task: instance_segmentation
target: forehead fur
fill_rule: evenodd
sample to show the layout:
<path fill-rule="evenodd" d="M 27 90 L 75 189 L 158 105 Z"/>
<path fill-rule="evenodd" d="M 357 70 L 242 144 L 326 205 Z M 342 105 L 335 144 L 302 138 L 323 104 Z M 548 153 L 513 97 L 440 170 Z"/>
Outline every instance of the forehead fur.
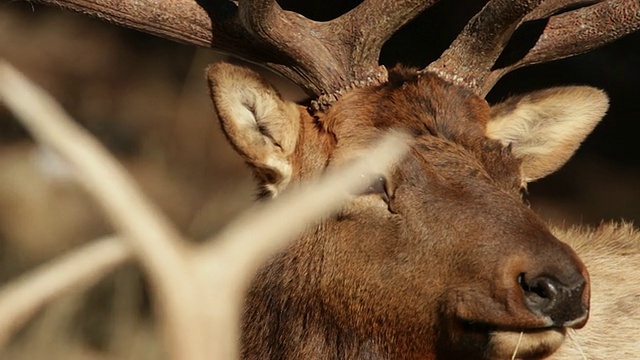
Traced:
<path fill-rule="evenodd" d="M 323 119 L 323 126 L 334 135 L 338 142 L 350 147 L 366 147 L 378 136 L 381 130 L 396 129 L 407 131 L 416 137 L 436 138 L 449 144 L 449 150 L 462 156 L 470 156 L 479 161 L 491 177 L 511 188 L 520 186 L 519 169 L 520 161 L 511 156 L 510 151 L 498 142 L 485 136 L 485 128 L 490 115 L 490 108 L 486 101 L 469 91 L 449 83 L 430 73 L 419 75 L 415 70 L 399 67 L 390 71 L 388 82 L 380 86 L 352 91 L 335 104 Z"/>
<path fill-rule="evenodd" d="M 410 131 L 414 135 L 430 134 L 458 142 L 483 136 L 485 126 L 490 114 L 489 106 L 483 99 L 464 89 L 451 84 L 432 74 L 427 73 L 419 76 L 415 70 L 399 67 L 390 71 L 388 82 L 376 87 L 355 90 L 347 94 L 333 106 L 324 120 L 326 128 L 338 136 L 349 133 L 353 130 L 371 127 L 382 129 L 397 127 Z"/>

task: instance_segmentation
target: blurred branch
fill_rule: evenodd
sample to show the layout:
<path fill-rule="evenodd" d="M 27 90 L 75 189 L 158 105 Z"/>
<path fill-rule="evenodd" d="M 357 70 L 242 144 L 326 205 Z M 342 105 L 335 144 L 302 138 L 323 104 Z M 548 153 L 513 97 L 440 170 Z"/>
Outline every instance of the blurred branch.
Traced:
<path fill-rule="evenodd" d="M 387 171 L 408 149 L 405 136 L 397 133 L 389 134 L 365 156 L 346 167 L 289 191 L 273 201 L 257 206 L 242 216 L 217 236 L 198 248 L 186 246 L 172 226 L 141 194 L 132 181 L 91 135 L 80 129 L 48 95 L 30 83 L 9 65 L 0 61 L 0 97 L 39 141 L 56 151 L 71 164 L 86 189 L 94 196 L 123 238 L 112 238 L 88 245 L 10 284 L 0 292 L 0 346 L 42 306 L 76 286 L 87 286 L 106 274 L 133 255 L 140 261 L 151 279 L 171 359 L 232 359 L 238 357 L 242 298 L 254 274 L 267 258 L 297 236 L 313 222 L 338 210 L 343 203 L 368 186 L 373 176 Z"/>
<path fill-rule="evenodd" d="M 200 297 L 196 286 L 190 279 L 190 272 L 185 256 L 185 246 L 178 232 L 153 204 L 146 199 L 126 172 L 91 135 L 77 125 L 49 95 L 34 85 L 7 63 L 0 61 L 0 97 L 38 141 L 50 147 L 71 165 L 83 186 L 96 200 L 121 236 L 129 242 L 134 253 L 149 277 L 154 292 L 167 346 L 173 358 L 204 359 L 208 358 L 205 348 L 206 340 L 197 338 L 204 332 L 195 325 L 202 324 L 197 311 Z"/>
<path fill-rule="evenodd" d="M 13 334 L 41 309 L 68 292 L 81 290 L 95 283 L 131 258 L 131 253 L 129 248 L 122 239 L 114 237 L 107 237 L 95 241 L 56 259 L 22 276 L 0 289 L 0 349 L 6 344 Z"/>

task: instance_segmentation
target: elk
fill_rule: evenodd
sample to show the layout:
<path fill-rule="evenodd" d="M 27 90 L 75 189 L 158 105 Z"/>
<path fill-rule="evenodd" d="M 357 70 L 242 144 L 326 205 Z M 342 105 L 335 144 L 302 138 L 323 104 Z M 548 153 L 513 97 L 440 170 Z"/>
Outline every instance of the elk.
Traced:
<path fill-rule="evenodd" d="M 491 107 L 483 97 L 503 75 L 519 67 L 560 58 L 588 50 L 636 30 L 640 25 L 640 6 L 637 1 L 607 1 L 594 4 L 561 0 L 489 1 L 437 61 L 420 70 L 399 67 L 388 71 L 377 63 L 380 48 L 393 32 L 437 1 L 366 1 L 333 21 L 318 23 L 282 9 L 275 1 L 216 1 L 198 6 L 195 2 L 173 1 L 160 9 L 140 1 L 93 4 L 80 1 L 61 2 L 68 7 L 100 15 L 122 24 L 194 44 L 210 46 L 267 65 L 304 88 L 313 100 L 301 105 L 285 100 L 254 71 L 221 62 L 206 69 L 212 99 L 227 138 L 255 173 L 263 199 L 275 197 L 302 180 L 316 177 L 329 169 L 351 161 L 383 133 L 391 129 L 411 134 L 411 151 L 393 170 L 370 179 L 369 191 L 354 196 L 337 215 L 321 221 L 272 258 L 258 271 L 246 299 L 243 318 L 242 357 L 248 359 L 332 358 L 345 359 L 538 359 L 572 355 L 563 343 L 568 332 L 588 325 L 588 314 L 603 310 L 591 307 L 615 299 L 625 290 L 591 292 L 597 275 L 615 279 L 615 263 L 600 264 L 601 250 L 610 254 L 607 261 L 629 258 L 629 268 L 638 269 L 638 234 L 628 226 L 604 226 L 593 233 L 577 231 L 557 235 L 522 202 L 520 193 L 527 183 L 550 174 L 566 162 L 607 111 L 608 101 L 603 91 L 583 86 L 554 88 L 514 97 Z M 520 25 L 544 18 L 547 23 L 530 48 L 505 51 L 509 38 Z M 590 342 L 584 346 L 588 355 L 625 358 L 620 346 Z M 620 299 L 637 320 L 638 313 L 625 297 Z M 582 260 L 567 243 L 584 254 Z"/>

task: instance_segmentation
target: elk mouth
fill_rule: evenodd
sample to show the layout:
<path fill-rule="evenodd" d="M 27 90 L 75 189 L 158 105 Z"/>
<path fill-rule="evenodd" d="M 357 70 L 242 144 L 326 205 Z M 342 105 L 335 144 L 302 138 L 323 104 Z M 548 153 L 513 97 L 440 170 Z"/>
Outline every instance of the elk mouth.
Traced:
<path fill-rule="evenodd" d="M 499 330 L 490 333 L 489 344 L 487 354 L 490 359 L 511 359 L 532 360 L 543 359 L 550 355 L 560 347 L 564 341 L 566 336 L 566 328 L 560 328 L 555 327 L 551 328 L 531 329 L 517 331 Z"/>
<path fill-rule="evenodd" d="M 566 328 L 552 327 L 535 328 L 531 327 L 504 327 L 493 324 L 464 321 L 459 319 L 448 322 L 448 327 L 443 334 L 438 343 L 437 352 L 443 359 L 472 360 L 499 360 L 509 359 L 530 360 L 541 360 L 546 358 L 556 351 L 563 343 L 567 332 Z"/>
<path fill-rule="evenodd" d="M 581 328 L 587 321 L 589 312 L 583 296 L 588 285 L 581 283 L 573 287 L 563 287 L 544 277 L 528 277 L 524 275 L 518 277 L 507 290 L 489 290 L 489 288 L 463 289 L 459 288 L 448 296 L 451 311 L 450 333 L 458 333 L 448 339 L 449 345 L 447 349 L 464 347 L 464 353 L 477 355 L 472 358 L 491 359 L 511 359 L 532 360 L 543 359 L 557 350 L 563 344 L 568 328 Z"/>
<path fill-rule="evenodd" d="M 464 334 L 463 347 L 469 347 L 464 351 L 468 354 L 477 353 L 473 358 L 492 359 L 540 360 L 546 358 L 557 350 L 565 340 L 567 328 L 563 327 L 502 327 L 491 324 L 462 321 L 461 329 Z M 456 343 L 456 347 L 461 346 Z"/>

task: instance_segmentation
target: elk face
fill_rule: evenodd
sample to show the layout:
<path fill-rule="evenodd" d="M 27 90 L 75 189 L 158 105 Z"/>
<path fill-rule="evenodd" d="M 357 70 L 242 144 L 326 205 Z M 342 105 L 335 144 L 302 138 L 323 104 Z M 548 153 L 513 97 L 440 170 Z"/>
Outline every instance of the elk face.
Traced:
<path fill-rule="evenodd" d="M 289 184 L 351 160 L 387 129 L 400 129 L 413 135 L 412 151 L 392 172 L 376 178 L 366 194 L 358 194 L 337 216 L 312 229 L 270 263 L 258 277 L 247 306 L 264 306 L 255 302 L 267 302 L 275 309 L 248 310 L 245 341 L 271 338 L 281 357 L 311 353 L 299 349 L 331 347 L 329 337 L 349 339 L 350 345 L 342 345 L 342 357 L 372 355 L 391 358 L 484 359 L 509 358 L 518 346 L 518 358 L 535 359 L 548 355 L 561 345 L 566 327 L 582 327 L 588 318 L 589 290 L 587 270 L 572 250 L 553 236 L 519 196 L 522 186 L 553 171 L 566 161 L 607 110 L 607 98 L 598 90 L 581 87 L 553 89 L 510 100 L 491 109 L 483 99 L 431 75 L 395 74 L 387 85 L 349 92 L 317 121 L 286 103 L 253 72 L 224 64 L 211 66 L 208 72 L 213 98 L 227 137 L 256 173 L 266 194 L 275 196 Z M 282 318 L 303 318 L 308 335 L 302 335 Z M 279 314 L 279 321 L 261 322 L 257 317 L 268 317 L 269 310 Z M 314 346 L 293 345 L 297 341 L 313 342 Z M 304 304 L 293 310 L 281 304 Z M 252 326 L 271 329 L 254 330 Z"/>

